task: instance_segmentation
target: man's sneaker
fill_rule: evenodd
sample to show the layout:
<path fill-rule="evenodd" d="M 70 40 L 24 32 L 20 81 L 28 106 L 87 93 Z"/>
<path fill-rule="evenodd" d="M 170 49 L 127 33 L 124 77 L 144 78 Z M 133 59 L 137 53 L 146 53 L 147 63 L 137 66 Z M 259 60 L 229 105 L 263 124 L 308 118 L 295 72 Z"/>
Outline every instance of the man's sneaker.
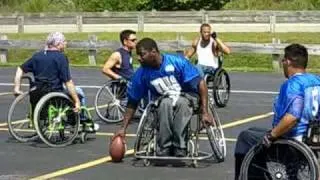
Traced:
<path fill-rule="evenodd" d="M 93 123 L 86 123 L 85 125 L 85 129 L 83 129 L 87 132 L 95 132 L 99 130 L 99 124 L 95 123 L 91 124 Z"/>
<path fill-rule="evenodd" d="M 176 148 L 174 152 L 174 155 L 177 157 L 186 157 L 187 155 L 187 150 L 183 148 L 184 149 L 180 148 Z"/>

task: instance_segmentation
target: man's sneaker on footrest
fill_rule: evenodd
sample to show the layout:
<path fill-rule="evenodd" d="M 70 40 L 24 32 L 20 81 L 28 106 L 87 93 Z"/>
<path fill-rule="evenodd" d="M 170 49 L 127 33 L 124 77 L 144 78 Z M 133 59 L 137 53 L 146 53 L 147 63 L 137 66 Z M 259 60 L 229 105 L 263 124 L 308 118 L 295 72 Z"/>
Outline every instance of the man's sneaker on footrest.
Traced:
<path fill-rule="evenodd" d="M 98 131 L 99 127 L 99 124 L 95 123 L 84 123 L 84 128 L 85 126 L 84 131 L 89 132 L 94 132 Z"/>

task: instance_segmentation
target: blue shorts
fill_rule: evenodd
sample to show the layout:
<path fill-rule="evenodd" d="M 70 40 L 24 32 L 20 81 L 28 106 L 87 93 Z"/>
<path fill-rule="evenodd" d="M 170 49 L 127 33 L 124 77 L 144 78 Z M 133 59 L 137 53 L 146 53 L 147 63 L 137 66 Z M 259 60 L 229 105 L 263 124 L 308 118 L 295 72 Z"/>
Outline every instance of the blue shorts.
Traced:
<path fill-rule="evenodd" d="M 214 74 L 216 69 L 216 68 L 209 66 L 201 65 L 197 64 L 196 67 L 197 68 L 199 72 L 201 77 L 204 77 L 205 74 Z"/>

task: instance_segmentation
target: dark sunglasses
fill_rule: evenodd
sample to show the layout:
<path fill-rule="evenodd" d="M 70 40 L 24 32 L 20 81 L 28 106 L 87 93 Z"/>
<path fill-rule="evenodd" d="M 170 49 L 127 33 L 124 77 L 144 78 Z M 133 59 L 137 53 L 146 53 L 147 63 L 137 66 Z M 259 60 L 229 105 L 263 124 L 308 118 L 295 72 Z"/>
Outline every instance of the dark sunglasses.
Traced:
<path fill-rule="evenodd" d="M 136 39 L 127 39 L 132 42 L 136 42 L 138 40 Z"/>

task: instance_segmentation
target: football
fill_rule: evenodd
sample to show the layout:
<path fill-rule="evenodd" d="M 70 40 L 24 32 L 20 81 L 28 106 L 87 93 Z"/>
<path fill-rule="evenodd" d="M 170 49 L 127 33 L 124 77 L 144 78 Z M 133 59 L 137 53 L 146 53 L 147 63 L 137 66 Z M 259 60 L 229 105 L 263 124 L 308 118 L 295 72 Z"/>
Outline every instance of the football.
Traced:
<path fill-rule="evenodd" d="M 111 137 L 111 142 L 109 148 L 109 153 L 111 157 L 113 162 L 118 162 L 122 161 L 123 158 L 125 154 L 126 149 L 126 145 L 124 140 L 121 136 L 117 136 L 113 139 L 113 141 Z"/>

